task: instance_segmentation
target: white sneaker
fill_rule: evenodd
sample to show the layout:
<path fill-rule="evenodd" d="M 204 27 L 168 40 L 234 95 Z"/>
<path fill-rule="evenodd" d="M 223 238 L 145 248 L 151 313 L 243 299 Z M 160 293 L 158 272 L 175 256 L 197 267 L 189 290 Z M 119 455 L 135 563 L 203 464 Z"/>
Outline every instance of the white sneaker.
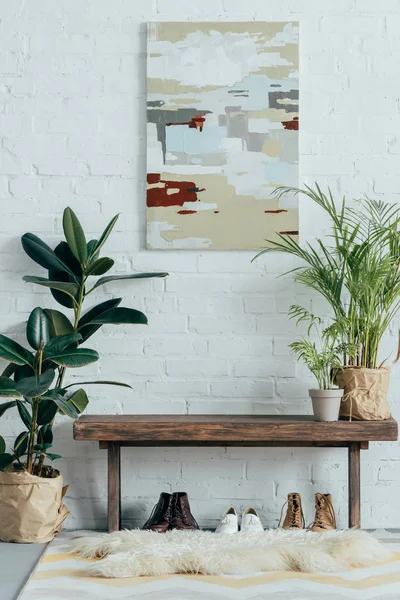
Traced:
<path fill-rule="evenodd" d="M 243 513 L 241 523 L 241 532 L 250 532 L 254 533 L 257 532 L 261 532 L 264 530 L 260 519 L 258 515 L 256 510 L 252 508 L 247 508 Z"/>
<path fill-rule="evenodd" d="M 215 533 L 228 534 L 238 533 L 238 517 L 236 511 L 233 507 L 229 507 L 225 512 L 217 528 Z"/>

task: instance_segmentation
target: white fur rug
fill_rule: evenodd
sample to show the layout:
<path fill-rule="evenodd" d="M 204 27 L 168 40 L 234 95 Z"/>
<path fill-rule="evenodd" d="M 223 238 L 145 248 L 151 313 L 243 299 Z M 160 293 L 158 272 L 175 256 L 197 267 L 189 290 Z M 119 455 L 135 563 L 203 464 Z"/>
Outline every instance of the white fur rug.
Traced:
<path fill-rule="evenodd" d="M 391 553 L 384 545 L 369 534 L 359 530 L 332 531 L 321 534 L 304 531 L 278 530 L 265 530 L 261 533 L 241 533 L 226 535 L 200 531 L 186 532 L 173 530 L 164 534 L 139 530 L 127 530 L 95 537 L 76 538 L 69 550 L 81 557 L 102 559 L 89 568 L 89 575 L 113 578 L 191 573 L 213 575 L 243 575 L 269 571 L 331 572 L 366 566 L 391 558 Z"/>

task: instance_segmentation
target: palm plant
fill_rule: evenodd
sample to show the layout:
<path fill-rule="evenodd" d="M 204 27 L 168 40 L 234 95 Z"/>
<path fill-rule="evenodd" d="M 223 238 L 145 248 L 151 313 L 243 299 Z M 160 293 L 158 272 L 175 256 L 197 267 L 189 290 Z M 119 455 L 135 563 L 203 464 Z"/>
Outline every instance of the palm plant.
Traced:
<path fill-rule="evenodd" d="M 63 226 L 65 241 L 61 241 L 54 250 L 36 235 L 28 233 L 22 236 L 22 245 L 29 257 L 48 271 L 48 277 L 24 276 L 25 281 L 49 288 L 56 301 L 65 308 L 72 310 L 72 320 L 58 310 L 37 308 L 30 314 L 26 331 L 27 340 L 33 349 L 33 353 L 8 337 L 0 335 L 0 357 L 10 362 L 0 377 L 0 396 L 10 399 L 0 406 L 0 417 L 10 408 L 16 407 L 26 428 L 18 437 L 14 444 L 12 453 L 6 453 L 5 441 L 0 436 L 0 471 L 12 464 L 29 472 L 42 475 L 44 457 L 52 459 L 59 457 L 48 452 L 53 440 L 52 427 L 57 411 L 74 419 L 85 409 L 89 401 L 85 390 L 81 388 L 71 394 L 69 388 L 75 385 L 100 384 L 130 386 L 122 383 L 111 381 L 92 381 L 67 385 L 63 384 L 67 368 L 82 367 L 99 359 L 97 351 L 79 347 L 105 324 L 147 324 L 147 317 L 139 310 L 119 306 L 123 298 L 115 298 L 104 301 L 82 314 L 84 302 L 92 292 L 113 281 L 159 277 L 165 277 L 168 273 L 137 273 L 102 276 L 112 268 L 114 261 L 107 257 L 100 257 L 100 252 L 117 221 L 118 214 L 112 219 L 100 237 L 87 242 L 83 229 L 76 215 L 70 208 L 66 208 L 63 215 Z M 88 288 L 89 283 L 93 277 L 100 277 Z"/>
<path fill-rule="evenodd" d="M 325 194 L 316 183 L 314 189 L 308 186 L 303 189 L 280 187 L 275 191 L 279 197 L 288 192 L 307 196 L 327 213 L 331 222 L 331 230 L 325 242 L 318 237 L 314 245 L 307 242 L 303 248 L 296 240 L 280 234 L 277 241 L 267 240 L 269 247 L 261 251 L 255 258 L 267 252 L 278 250 L 298 257 L 304 264 L 292 271 L 295 280 L 321 294 L 328 301 L 334 316 L 334 322 L 331 327 L 339 330 L 345 347 L 342 361 L 344 366 L 363 366 L 369 368 L 380 368 L 383 364 L 378 361 L 379 345 L 385 332 L 400 307 L 400 235 L 398 228 L 400 221 L 400 206 L 367 198 L 357 201 L 355 208 L 348 206 L 344 197 L 337 210 L 331 191 Z"/>
<path fill-rule="evenodd" d="M 297 305 L 292 305 L 289 310 L 289 314 L 290 318 L 297 318 L 297 324 L 301 321 L 308 321 L 307 338 L 303 337 L 299 340 L 292 342 L 289 346 L 298 359 L 302 360 L 317 380 L 319 389 L 324 390 L 329 390 L 333 388 L 335 379 L 338 372 L 342 367 L 342 355 L 343 347 L 337 344 L 337 332 L 331 327 L 327 327 L 320 331 L 322 320 L 313 314 Z M 314 328 L 318 336 L 318 345 L 309 339 L 310 333 Z"/>

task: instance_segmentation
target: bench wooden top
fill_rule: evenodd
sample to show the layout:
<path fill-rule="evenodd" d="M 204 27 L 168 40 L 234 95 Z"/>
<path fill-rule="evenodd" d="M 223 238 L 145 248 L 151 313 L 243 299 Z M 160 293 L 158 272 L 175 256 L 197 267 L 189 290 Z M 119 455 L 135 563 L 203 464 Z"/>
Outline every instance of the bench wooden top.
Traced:
<path fill-rule="evenodd" d="M 336 422 L 315 422 L 312 416 L 218 415 L 152 415 L 84 415 L 74 422 L 74 439 L 79 440 L 90 440 L 129 443 L 129 445 L 178 444 L 198 444 L 239 443 L 260 445 L 267 443 L 321 442 L 327 445 L 339 445 L 352 442 L 385 441 L 396 441 L 398 434 L 398 423 L 392 418 L 382 421 L 354 421 L 340 420 Z"/>

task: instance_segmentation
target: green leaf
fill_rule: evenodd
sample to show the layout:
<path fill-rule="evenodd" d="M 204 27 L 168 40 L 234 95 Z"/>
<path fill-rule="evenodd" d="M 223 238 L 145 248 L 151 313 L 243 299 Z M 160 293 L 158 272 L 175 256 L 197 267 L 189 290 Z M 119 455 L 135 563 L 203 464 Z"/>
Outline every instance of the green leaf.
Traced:
<path fill-rule="evenodd" d="M 57 412 L 58 408 L 57 404 L 52 400 L 48 400 L 42 398 L 39 403 L 38 410 L 38 416 L 37 421 L 38 425 L 46 425 L 52 422 Z"/>
<path fill-rule="evenodd" d="M 122 383 L 108 380 L 104 380 L 102 381 L 88 381 L 73 383 L 68 385 L 64 387 L 64 390 L 77 385 L 111 385 L 129 388 L 134 389 L 128 384 Z"/>
<path fill-rule="evenodd" d="M 79 320 L 78 325 L 78 329 L 82 336 L 82 342 L 86 341 L 92 335 L 101 327 L 101 324 L 95 325 L 88 325 L 91 321 L 104 313 L 110 309 L 115 307 L 119 305 L 123 298 L 117 298 L 115 299 L 108 300 L 94 307 L 90 310 Z"/>
<path fill-rule="evenodd" d="M 108 300 L 96 306 L 89 310 L 86 314 L 82 316 L 78 323 L 78 329 L 80 329 L 84 326 L 92 322 L 93 320 L 109 310 L 119 305 L 123 298 L 116 298 L 114 299 Z"/>
<path fill-rule="evenodd" d="M 27 365 L 17 365 L 15 370 L 14 377 L 14 381 L 17 382 L 21 380 L 22 379 L 33 376 L 34 372 L 33 368 Z"/>
<path fill-rule="evenodd" d="M 94 262 L 92 262 L 90 266 L 86 269 L 85 274 L 87 276 L 91 275 L 92 276 L 97 276 L 102 275 L 111 269 L 115 262 L 110 258 L 104 257 L 100 258 Z"/>
<path fill-rule="evenodd" d="M 89 263 L 90 262 L 97 260 L 99 253 L 95 254 L 94 253 L 96 247 L 99 241 L 95 239 L 91 239 L 87 244 L 87 252 L 90 259 Z"/>
<path fill-rule="evenodd" d="M 19 344 L 4 335 L 0 334 L 0 357 L 5 359 L 18 365 L 22 365 L 26 364 L 32 366 L 33 366 L 33 357 L 31 353 Z"/>
<path fill-rule="evenodd" d="M 1 376 L 10 377 L 13 375 L 17 367 L 18 366 L 13 363 L 9 363 L 2 373 Z"/>
<path fill-rule="evenodd" d="M 62 457 L 62 456 L 58 454 L 50 453 L 46 452 L 46 457 L 47 457 L 52 461 L 63 458 Z"/>
<path fill-rule="evenodd" d="M 10 454 L 6 453 L 5 453 L 1 455 L 0 456 L 0 471 L 4 471 L 13 461 L 14 460 L 14 456 Z"/>
<path fill-rule="evenodd" d="M 62 353 L 65 349 L 74 344 L 80 341 L 82 337 L 80 333 L 70 333 L 70 334 L 58 336 L 51 339 L 49 343 L 45 346 L 44 353 L 44 357 L 46 358 L 55 354 Z"/>
<path fill-rule="evenodd" d="M 71 251 L 67 243 L 62 241 L 55 247 L 54 251 L 61 261 L 68 266 L 73 273 L 79 278 L 82 274 L 82 268 L 80 263 Z"/>
<path fill-rule="evenodd" d="M 48 341 L 50 336 L 49 331 L 49 324 L 48 319 L 43 309 L 38 307 L 32 311 L 30 315 L 27 323 L 26 334 L 27 340 L 31 347 L 37 350 L 39 347 L 41 341 L 45 345 Z"/>
<path fill-rule="evenodd" d="M 55 375 L 55 370 L 49 369 L 43 373 L 39 376 L 28 377 L 17 382 L 16 385 L 17 390 L 23 395 L 31 398 L 40 396 L 49 389 L 54 379 Z"/>
<path fill-rule="evenodd" d="M 75 407 L 78 413 L 82 413 L 85 409 L 87 406 L 89 402 L 88 397 L 86 393 L 83 389 L 78 389 L 73 395 L 68 398 L 68 402 L 72 402 L 72 403 Z"/>
<path fill-rule="evenodd" d="M 59 311 L 52 309 L 44 309 L 44 311 L 49 320 L 50 326 L 50 337 L 53 338 L 57 336 L 70 334 L 74 332 L 73 326 L 69 320 L 64 314 Z"/>
<path fill-rule="evenodd" d="M 0 404 L 0 417 L 9 409 L 16 406 L 18 402 L 14 401 L 10 401 L 2 404 Z"/>
<path fill-rule="evenodd" d="M 52 428 L 47 424 L 43 426 L 39 429 L 38 436 L 39 443 L 45 443 L 49 445 L 50 448 L 53 442 L 53 435 Z"/>
<path fill-rule="evenodd" d="M 134 309 L 121 307 L 122 308 L 117 307 L 109 310 L 92 320 L 90 324 L 147 324 L 148 322 L 146 315 L 140 311 Z"/>
<path fill-rule="evenodd" d="M 77 349 L 66 349 L 65 351 L 55 355 L 48 356 L 48 359 L 51 360 L 60 366 L 73 368 L 78 367 L 82 367 L 97 361 L 99 357 L 98 353 L 94 350 L 85 348 L 81 348 Z"/>
<path fill-rule="evenodd" d="M 7 398 L 17 398 L 21 397 L 21 393 L 18 390 L 14 381 L 7 377 L 1 376 L 0 379 L 0 397 Z M 5 406 L 4 404 L 0 406 Z"/>
<path fill-rule="evenodd" d="M 26 453 L 28 445 L 28 432 L 21 432 L 23 433 L 19 434 L 15 441 L 14 446 L 14 452 L 15 456 L 19 457 Z"/>
<path fill-rule="evenodd" d="M 4 439 L 1 435 L 0 438 L 0 455 L 5 453 L 6 448 L 6 444 Z"/>
<path fill-rule="evenodd" d="M 38 443 L 34 445 L 34 450 L 37 452 L 44 453 L 48 450 L 47 449 L 51 447 L 51 444 L 42 443 Z"/>
<path fill-rule="evenodd" d="M 95 284 L 92 289 L 94 289 L 102 285 L 115 281 L 135 279 L 151 278 L 160 277 L 164 277 L 168 276 L 168 273 L 159 273 L 153 272 L 155 273 L 142 273 L 134 274 L 118 275 L 103 277 L 98 280 Z"/>
<path fill-rule="evenodd" d="M 93 254 L 99 252 L 102 247 L 108 238 L 111 232 L 114 227 L 117 220 L 118 220 L 119 214 L 116 214 L 111 220 L 103 232 L 98 241 L 96 245 L 92 251 L 90 257 L 91 257 L 91 259 Z"/>
<path fill-rule="evenodd" d="M 73 273 L 70 268 L 66 265 L 48 245 L 35 235 L 31 233 L 25 233 L 21 239 L 22 245 L 28 256 L 38 264 L 48 270 L 65 271 L 73 275 Z"/>
<path fill-rule="evenodd" d="M 26 407 L 22 401 L 18 400 L 17 402 L 17 406 L 19 414 L 21 418 L 21 419 L 27 428 L 28 429 L 30 429 L 32 425 L 32 418 L 29 412 Z"/>
<path fill-rule="evenodd" d="M 67 308 L 73 309 L 75 306 L 74 299 L 69 295 L 59 290 L 53 289 L 51 287 L 50 291 L 53 297 L 58 303 Z M 73 279 L 68 273 L 60 271 L 49 271 L 48 276 L 49 280 L 64 283 L 74 283 Z"/>
<path fill-rule="evenodd" d="M 87 260 L 87 247 L 85 235 L 82 227 L 77 217 L 71 208 L 67 207 L 64 211 L 63 218 L 63 228 L 65 237 L 72 254 L 78 259 L 81 264 L 85 264 Z"/>
<path fill-rule="evenodd" d="M 33 276 L 24 276 L 23 280 L 30 283 L 34 283 L 46 287 L 60 291 L 66 294 L 75 300 L 75 295 L 79 292 L 79 288 L 77 284 L 70 282 L 65 282 L 53 281 L 45 278 Z"/>
<path fill-rule="evenodd" d="M 48 396 L 57 405 L 59 410 L 66 415 L 72 418 L 78 418 L 79 415 L 74 405 L 66 400 L 59 394 L 53 392 L 52 394 Z"/>

